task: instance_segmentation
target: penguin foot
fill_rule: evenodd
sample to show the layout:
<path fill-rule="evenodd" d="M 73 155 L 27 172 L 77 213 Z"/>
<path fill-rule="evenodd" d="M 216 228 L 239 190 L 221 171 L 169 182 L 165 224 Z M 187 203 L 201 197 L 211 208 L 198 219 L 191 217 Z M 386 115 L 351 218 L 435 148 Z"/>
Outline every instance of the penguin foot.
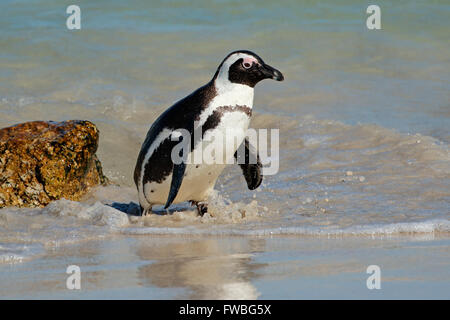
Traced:
<path fill-rule="evenodd" d="M 207 203 L 205 202 L 201 202 L 191 201 L 191 204 L 196 205 L 198 212 L 200 216 L 204 216 L 204 214 L 208 212 Z"/>
<path fill-rule="evenodd" d="M 198 203 L 196 204 L 199 215 L 203 217 L 206 212 L 207 214 L 208 209 L 207 207 L 207 203 Z"/>
<path fill-rule="evenodd" d="M 141 216 L 145 216 L 149 215 L 152 211 L 152 207 L 151 206 L 145 209 L 141 206 L 140 207 Z"/>

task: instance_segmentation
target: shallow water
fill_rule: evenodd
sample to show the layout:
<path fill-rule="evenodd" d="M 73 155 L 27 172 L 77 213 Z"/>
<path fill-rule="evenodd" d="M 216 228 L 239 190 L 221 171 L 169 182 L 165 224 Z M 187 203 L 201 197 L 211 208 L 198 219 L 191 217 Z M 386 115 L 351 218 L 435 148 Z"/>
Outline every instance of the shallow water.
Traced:
<path fill-rule="evenodd" d="M 354 236 L 388 236 L 404 234 L 449 236 L 450 230 L 450 45 L 449 24 L 450 4 L 446 1 L 382 1 L 382 31 L 368 31 L 365 26 L 365 7 L 355 1 L 306 2 L 234 1 L 202 1 L 193 9 L 190 1 L 173 1 L 161 4 L 137 1 L 80 1 L 83 29 L 71 32 L 65 28 L 65 7 L 57 1 L 7 1 L 0 3 L 0 128 L 29 120 L 87 119 L 95 123 L 101 132 L 98 154 L 105 172 L 115 185 L 96 189 L 81 203 L 61 200 L 44 209 L 0 209 L 0 263 L 22 262 L 38 257 L 59 246 L 120 235 L 237 235 L 251 236 L 288 234 L 299 236 L 341 237 Z M 256 87 L 252 128 L 280 128 L 280 172 L 273 176 L 267 176 L 258 191 L 248 191 L 238 167 L 228 167 L 216 185 L 217 194 L 210 200 L 211 215 L 200 219 L 187 204 L 176 205 L 169 216 L 158 214 L 144 218 L 134 216 L 137 196 L 132 180 L 132 174 L 140 146 L 151 123 L 163 110 L 209 80 L 227 52 L 243 48 L 254 51 L 285 74 L 286 81 L 279 83 L 267 81 Z"/>
<path fill-rule="evenodd" d="M 6 298 L 77 299 L 295 299 L 313 299 L 317 298 L 338 299 L 348 298 L 359 299 L 449 299 L 449 240 L 433 236 L 380 239 L 347 238 L 339 241 L 321 238 L 274 237 L 189 237 L 155 236 L 151 237 L 111 237 L 106 240 L 92 241 L 54 247 L 30 262 L 0 265 L 0 297 Z M 81 267 L 81 290 L 66 290 L 66 267 L 74 264 Z M 367 290 L 367 267 L 374 264 L 381 267 L 381 290 Z"/>

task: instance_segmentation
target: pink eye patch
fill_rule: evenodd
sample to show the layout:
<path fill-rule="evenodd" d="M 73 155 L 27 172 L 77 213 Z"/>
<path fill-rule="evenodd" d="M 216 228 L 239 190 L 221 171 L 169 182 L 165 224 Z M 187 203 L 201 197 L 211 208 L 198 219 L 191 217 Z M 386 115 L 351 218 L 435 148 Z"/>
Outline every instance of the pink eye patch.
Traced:
<path fill-rule="evenodd" d="M 242 64 L 245 68 L 249 68 L 254 64 L 252 63 L 258 64 L 258 61 L 253 57 L 245 57 L 243 60 Z"/>

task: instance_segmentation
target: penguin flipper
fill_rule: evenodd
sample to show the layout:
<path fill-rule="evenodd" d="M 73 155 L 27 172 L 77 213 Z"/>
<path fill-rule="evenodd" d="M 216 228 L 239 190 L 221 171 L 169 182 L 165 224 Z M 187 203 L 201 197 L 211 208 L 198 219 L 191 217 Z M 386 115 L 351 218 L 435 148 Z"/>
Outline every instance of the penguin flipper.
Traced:
<path fill-rule="evenodd" d="M 240 165 L 241 168 L 247 184 L 249 190 L 254 190 L 259 187 L 262 182 L 263 178 L 263 176 L 261 172 L 261 168 L 262 167 L 257 164 L 249 164 L 245 165 Z"/>
<path fill-rule="evenodd" d="M 184 177 L 184 174 L 186 169 L 186 165 L 183 161 L 179 164 L 174 164 L 173 168 L 171 185 L 170 188 L 169 195 L 166 203 L 163 209 L 167 209 L 172 203 L 176 197 L 180 188 L 182 182 Z"/>
<path fill-rule="evenodd" d="M 242 144 L 238 149 L 234 155 L 234 156 L 242 171 L 248 187 L 251 190 L 258 188 L 262 182 L 263 178 L 262 171 L 262 165 L 258 153 L 249 142 L 247 137 Z M 245 152 L 244 156 L 242 153 Z"/>

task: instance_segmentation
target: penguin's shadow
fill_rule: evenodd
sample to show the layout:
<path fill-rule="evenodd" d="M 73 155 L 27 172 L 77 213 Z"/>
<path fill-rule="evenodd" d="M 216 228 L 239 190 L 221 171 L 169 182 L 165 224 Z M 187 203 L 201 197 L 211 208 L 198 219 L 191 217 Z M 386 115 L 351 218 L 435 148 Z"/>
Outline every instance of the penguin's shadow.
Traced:
<path fill-rule="evenodd" d="M 125 203 L 115 202 L 107 203 L 106 205 L 132 216 L 141 216 L 140 205 L 134 202 Z M 152 209 L 152 214 L 160 215 L 162 216 L 167 215 L 171 215 L 175 212 L 193 210 L 193 207 L 186 203 L 186 205 L 181 204 L 173 206 L 167 210 L 162 207 L 164 206 L 156 206 L 156 208 Z"/>

